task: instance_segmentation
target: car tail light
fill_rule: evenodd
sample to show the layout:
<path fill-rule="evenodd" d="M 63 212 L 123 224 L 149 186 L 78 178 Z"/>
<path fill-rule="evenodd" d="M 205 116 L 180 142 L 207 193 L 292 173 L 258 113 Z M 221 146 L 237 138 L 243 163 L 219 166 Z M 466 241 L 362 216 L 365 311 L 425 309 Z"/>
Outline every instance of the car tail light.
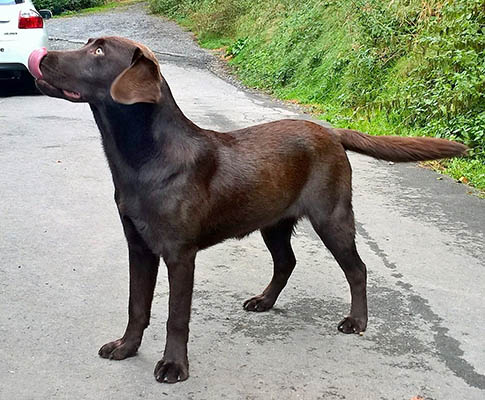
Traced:
<path fill-rule="evenodd" d="M 21 12 L 19 15 L 19 21 L 18 28 L 21 29 L 30 29 L 43 28 L 43 20 L 41 16 L 40 17 L 37 13 L 30 11 L 32 12 Z"/>

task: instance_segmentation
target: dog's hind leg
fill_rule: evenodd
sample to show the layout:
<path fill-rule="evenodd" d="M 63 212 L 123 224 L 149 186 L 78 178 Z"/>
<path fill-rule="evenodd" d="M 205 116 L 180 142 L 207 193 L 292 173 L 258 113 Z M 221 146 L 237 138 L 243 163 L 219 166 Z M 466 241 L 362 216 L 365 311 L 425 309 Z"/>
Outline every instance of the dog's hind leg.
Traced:
<path fill-rule="evenodd" d="M 290 241 L 294 226 L 296 222 L 294 219 L 284 219 L 274 225 L 261 230 L 263 239 L 273 258 L 274 268 L 273 276 L 271 281 L 262 294 L 251 298 L 244 302 L 243 307 L 249 311 L 265 311 L 269 309 L 273 306 L 282 290 L 285 286 L 296 264 L 296 260 L 291 247 Z"/>
<path fill-rule="evenodd" d="M 160 259 L 160 257 L 152 253 L 138 233 L 131 220 L 126 217 L 121 217 L 128 245 L 129 253 L 130 288 L 128 313 L 129 317 L 125 333 L 122 338 L 106 344 L 99 349 L 99 355 L 104 358 L 108 358 L 118 360 L 124 359 L 135 355 L 141 343 L 144 330 L 149 324 L 150 314 L 153 296 Z"/>
<path fill-rule="evenodd" d="M 343 320 L 339 323 L 338 328 L 342 333 L 360 333 L 366 329 L 367 319 L 366 278 L 366 266 L 362 261 L 357 251 L 355 243 L 355 228 L 354 217 L 351 204 L 350 196 L 343 196 L 347 199 L 339 199 L 329 213 L 325 210 L 313 210 L 309 217 L 313 227 L 326 246 L 333 255 L 344 272 L 350 286 L 351 296 L 351 307 L 350 314 Z"/>

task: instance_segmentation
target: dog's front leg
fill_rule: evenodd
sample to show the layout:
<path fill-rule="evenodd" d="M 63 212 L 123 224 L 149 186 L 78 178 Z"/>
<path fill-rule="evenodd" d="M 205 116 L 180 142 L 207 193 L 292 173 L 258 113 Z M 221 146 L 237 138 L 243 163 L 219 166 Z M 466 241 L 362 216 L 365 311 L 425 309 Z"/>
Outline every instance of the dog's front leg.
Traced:
<path fill-rule="evenodd" d="M 167 332 L 164 356 L 156 365 L 154 373 L 156 380 L 160 382 L 174 383 L 178 381 L 182 381 L 187 379 L 189 375 L 188 370 L 187 346 L 189 331 L 189 325 L 193 287 L 194 274 L 195 250 L 176 251 L 167 257 L 163 256 L 168 269 L 169 287 L 169 314 L 167 324 Z"/>
<path fill-rule="evenodd" d="M 141 343 L 144 330 L 149 324 L 151 307 L 158 269 L 160 261 L 160 257 L 152 253 L 138 233 L 131 220 L 126 217 L 122 217 L 123 226 L 128 244 L 129 254 L 130 285 L 129 304 L 128 310 L 129 318 L 125 333 L 122 338 L 106 344 L 99 349 L 99 355 L 104 358 L 108 358 L 117 360 L 121 360 L 135 355 Z"/>

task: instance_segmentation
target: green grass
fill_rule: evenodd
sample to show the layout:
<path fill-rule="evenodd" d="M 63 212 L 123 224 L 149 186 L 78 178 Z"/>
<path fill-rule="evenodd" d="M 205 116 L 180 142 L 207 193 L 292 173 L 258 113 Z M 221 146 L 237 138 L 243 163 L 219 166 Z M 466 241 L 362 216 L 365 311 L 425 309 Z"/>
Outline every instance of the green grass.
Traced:
<path fill-rule="evenodd" d="M 443 137 L 458 140 L 472 148 L 471 157 L 442 162 L 441 167 L 450 175 L 485 191 L 485 27 L 485 0 L 344 0 L 309 0 L 302 2 L 287 0 L 150 0 L 152 10 L 173 18 L 196 34 L 200 44 L 207 48 L 225 48 L 234 71 L 246 85 L 266 91 L 282 99 L 309 105 L 316 115 L 337 126 L 357 129 L 373 134 L 421 135 Z"/>
<path fill-rule="evenodd" d="M 485 162 L 481 159 L 463 159 L 457 158 L 455 159 L 448 160 L 443 163 L 446 169 L 446 174 L 451 176 L 455 179 L 460 180 L 467 178 L 464 182 L 474 187 L 481 189 L 481 197 L 485 199 Z M 439 168 L 435 170 L 439 170 Z"/>
<path fill-rule="evenodd" d="M 199 39 L 198 42 L 202 47 L 213 50 L 220 49 L 225 49 L 231 45 L 232 45 L 233 41 L 233 40 L 227 38 L 213 37 L 209 35 L 210 36 L 206 36 L 202 39 Z"/>
<path fill-rule="evenodd" d="M 71 10 L 63 12 L 59 15 L 53 17 L 56 18 L 77 15 L 84 15 L 97 13 L 102 12 L 109 11 L 116 8 L 129 6 L 129 5 L 145 1 L 143 0 L 119 0 L 117 1 L 107 2 L 107 3 L 99 6 L 86 8 L 79 10 L 75 11 Z"/>

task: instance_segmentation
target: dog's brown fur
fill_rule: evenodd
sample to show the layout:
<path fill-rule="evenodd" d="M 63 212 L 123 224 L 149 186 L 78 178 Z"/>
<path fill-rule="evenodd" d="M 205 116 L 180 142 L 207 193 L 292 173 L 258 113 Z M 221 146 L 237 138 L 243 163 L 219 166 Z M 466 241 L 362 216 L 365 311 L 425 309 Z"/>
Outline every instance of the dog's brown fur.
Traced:
<path fill-rule="evenodd" d="M 156 57 L 146 47 L 126 39 L 107 37 L 89 41 L 81 50 L 65 52 L 49 52 L 39 64 L 43 75 L 37 85 L 45 94 L 70 100 L 89 102 L 101 133 L 115 188 L 115 198 L 129 247 L 130 276 L 129 320 L 124 337 L 101 347 L 99 353 L 103 358 L 120 359 L 135 355 L 141 342 L 144 329 L 148 326 L 160 255 L 168 267 L 170 292 L 166 347 L 163 358 L 155 368 L 156 380 L 174 382 L 188 378 L 187 346 L 195 259 L 197 251 L 232 237 L 240 238 L 259 229 L 274 261 L 274 275 L 266 290 L 244 303 L 244 309 L 251 311 L 265 311 L 272 307 L 291 274 L 296 262 L 290 243 L 293 228 L 299 219 L 307 218 L 344 271 L 349 283 L 352 297 L 350 314 L 337 326 L 343 333 L 359 333 L 367 328 L 366 269 L 357 252 L 354 240 L 355 229 L 351 201 L 351 168 L 344 150 L 351 150 L 389 161 L 409 161 L 433 159 L 465 154 L 466 146 L 450 141 L 424 138 L 374 137 L 351 130 L 326 128 L 311 122 L 298 120 L 283 120 L 225 133 L 200 128 L 187 119 L 176 105 L 166 82 L 161 75 Z M 80 98 L 75 98 L 64 90 L 79 92 Z"/>

